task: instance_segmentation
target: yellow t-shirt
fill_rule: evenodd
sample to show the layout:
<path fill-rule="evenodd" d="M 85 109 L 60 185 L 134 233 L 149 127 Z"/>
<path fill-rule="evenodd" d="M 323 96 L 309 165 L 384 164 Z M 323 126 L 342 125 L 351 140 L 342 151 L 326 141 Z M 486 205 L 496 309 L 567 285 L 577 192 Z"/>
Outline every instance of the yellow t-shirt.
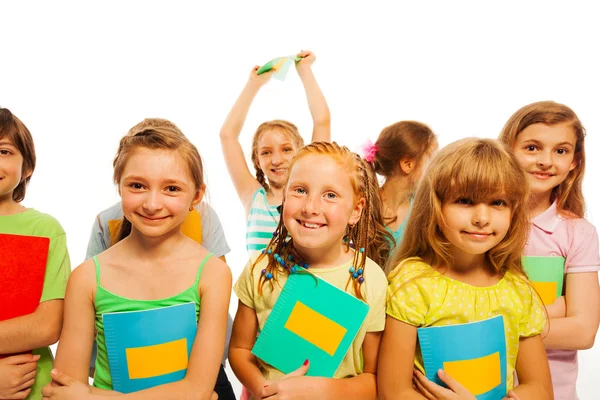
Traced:
<path fill-rule="evenodd" d="M 387 281 L 385 274 L 379 266 L 367 257 L 364 270 L 365 281 L 361 286 L 364 301 L 371 307 L 367 316 L 343 361 L 333 377 L 338 378 L 352 377 L 362 373 L 363 366 L 361 349 L 366 333 L 383 331 L 385 326 L 385 304 Z M 283 273 L 278 274 L 272 291 L 269 283 L 265 283 L 262 289 L 262 296 L 258 291 L 258 283 L 261 275 L 261 271 L 269 262 L 265 255 L 256 266 L 252 269 L 253 264 L 259 255 L 250 260 L 234 286 L 234 291 L 241 302 L 247 306 L 255 310 L 261 331 L 272 310 L 287 279 L 287 275 Z M 313 274 L 344 290 L 350 276 L 349 272 L 353 259 L 350 259 L 347 263 L 331 268 L 321 268 L 309 269 Z M 273 367 L 259 360 L 260 367 L 265 378 L 272 381 L 280 379 L 284 374 Z M 357 295 L 351 283 L 348 287 L 347 292 L 355 296 Z"/>
<path fill-rule="evenodd" d="M 499 315 L 504 317 L 507 351 L 507 387 L 513 389 L 513 380 L 520 338 L 534 336 L 542 332 L 545 322 L 545 317 L 541 303 L 537 295 L 528 283 L 509 272 L 495 285 L 487 287 L 476 287 L 453 279 L 441 274 L 418 258 L 410 258 L 399 264 L 389 275 L 390 279 L 387 296 L 387 314 L 396 319 L 419 328 L 424 327 L 461 324 L 479 321 Z M 424 373 L 420 348 L 418 348 L 415 357 L 415 367 Z"/>

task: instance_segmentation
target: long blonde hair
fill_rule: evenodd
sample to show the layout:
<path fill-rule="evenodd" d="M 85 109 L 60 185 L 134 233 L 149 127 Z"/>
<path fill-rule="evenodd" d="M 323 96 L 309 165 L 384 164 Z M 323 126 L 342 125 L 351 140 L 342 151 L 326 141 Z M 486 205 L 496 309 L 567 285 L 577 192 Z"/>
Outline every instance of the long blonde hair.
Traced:
<path fill-rule="evenodd" d="M 552 190 L 550 202 L 557 202 L 557 211 L 566 216 L 583 218 L 585 213 L 585 205 L 582 188 L 583 177 L 585 170 L 585 141 L 586 131 L 579 119 L 572 109 L 565 105 L 551 101 L 541 101 L 524 106 L 513 114 L 506 123 L 499 136 L 500 141 L 513 148 L 516 142 L 517 136 L 530 125 L 539 123 L 549 126 L 565 123 L 574 131 L 576 138 L 574 157 L 576 164 L 575 168 L 569 172 L 565 180 Z"/>
<path fill-rule="evenodd" d="M 507 270 L 525 277 L 521 261 L 521 257 L 527 240 L 529 224 L 526 204 L 528 200 L 528 180 L 516 157 L 510 151 L 497 141 L 490 139 L 467 138 L 455 142 L 440 150 L 434 158 L 419 184 L 408 221 L 404 239 L 386 267 L 386 272 L 390 271 L 405 259 L 418 257 L 431 266 L 451 267 L 453 263 L 448 239 L 443 235 L 441 227 L 445 225 L 442 210 L 442 204 L 461 198 L 467 198 L 475 203 L 493 200 L 498 197 L 506 199 L 511 209 L 511 218 L 509 230 L 501 242 L 485 253 L 487 264 L 502 276 Z"/>
<path fill-rule="evenodd" d="M 351 245 L 355 250 L 353 264 L 355 268 L 365 270 L 366 256 L 370 258 L 379 265 L 383 265 L 389 253 L 391 236 L 384 227 L 383 222 L 379 213 L 381 209 L 377 193 L 377 180 L 371 169 L 359 155 L 350 151 L 346 146 L 340 146 L 334 142 L 313 142 L 299 150 L 290 167 L 290 172 L 294 168 L 294 164 L 303 157 L 312 154 L 324 155 L 334 158 L 345 168 L 349 175 L 356 199 L 365 198 L 365 205 L 358 221 L 354 226 L 348 226 L 344 240 L 348 249 Z M 281 217 L 273 238 L 263 253 L 258 258 L 253 267 L 264 257 L 268 257 L 268 265 L 264 270 L 259 282 L 259 293 L 262 293 L 262 288 L 265 283 L 271 280 L 266 278 L 267 273 L 271 274 L 273 280 L 277 281 L 277 275 L 282 273 L 289 274 L 291 269 L 284 267 L 278 259 L 287 260 L 291 255 L 291 259 L 297 261 L 299 257 L 293 246 L 293 238 L 288 238 L 288 231 Z M 357 296 L 362 299 L 359 281 L 349 276 L 347 286 L 352 282 Z M 285 207 L 285 190 L 282 205 L 282 211 Z"/>

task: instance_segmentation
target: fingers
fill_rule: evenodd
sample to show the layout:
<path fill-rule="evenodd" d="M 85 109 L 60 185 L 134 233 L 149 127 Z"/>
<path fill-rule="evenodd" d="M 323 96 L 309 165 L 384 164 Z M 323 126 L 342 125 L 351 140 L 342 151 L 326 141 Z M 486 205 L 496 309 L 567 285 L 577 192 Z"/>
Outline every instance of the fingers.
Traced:
<path fill-rule="evenodd" d="M 29 363 L 35 363 L 39 360 L 40 356 L 41 355 L 25 354 L 19 354 L 21 355 L 16 355 L 8 357 L 1 361 L 7 365 L 17 365 Z"/>
<path fill-rule="evenodd" d="M 287 378 L 291 377 L 304 376 L 308 371 L 310 364 L 309 360 L 307 359 L 306 359 L 301 367 L 294 371 L 286 375 L 285 375 L 284 379 Z"/>
<path fill-rule="evenodd" d="M 426 399 L 431 400 L 436 400 L 434 396 L 420 383 L 418 379 L 414 378 L 413 379 L 413 386 L 417 392 L 421 393 Z"/>
<path fill-rule="evenodd" d="M 444 399 L 450 399 L 453 393 L 452 391 L 441 386 L 436 384 L 437 383 L 432 382 L 419 371 L 414 371 L 414 375 L 417 380 L 424 388 L 428 392 L 433 396 L 433 399 L 443 400 Z"/>
<path fill-rule="evenodd" d="M 51 369 L 51 376 L 53 380 L 63 386 L 67 386 L 71 385 L 74 381 L 74 379 L 68 375 L 61 372 L 55 369 Z"/>
<path fill-rule="evenodd" d="M 37 362 L 27 362 L 29 363 L 22 364 L 17 367 L 19 371 L 19 374 L 23 376 L 27 376 L 33 372 L 35 377 L 35 375 L 37 368 Z"/>
<path fill-rule="evenodd" d="M 438 376 L 447 386 L 450 389 L 455 393 L 462 395 L 470 395 L 470 392 L 461 384 L 444 371 L 440 369 L 438 372 Z"/>

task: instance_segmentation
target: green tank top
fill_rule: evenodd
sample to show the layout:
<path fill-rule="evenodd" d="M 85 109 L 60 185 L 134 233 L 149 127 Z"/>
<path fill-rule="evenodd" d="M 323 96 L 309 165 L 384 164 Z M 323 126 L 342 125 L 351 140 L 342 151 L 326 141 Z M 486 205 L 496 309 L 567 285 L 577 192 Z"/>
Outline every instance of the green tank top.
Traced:
<path fill-rule="evenodd" d="M 196 322 L 199 318 L 200 306 L 201 301 L 198 291 L 198 285 L 202 271 L 207 261 L 213 255 L 210 252 L 202 261 L 198 269 L 197 275 L 194 283 L 191 287 L 176 295 L 168 298 L 156 300 L 138 300 L 125 298 L 112 293 L 104 288 L 100 284 L 100 266 L 97 256 L 93 257 L 96 269 L 96 282 L 97 288 L 95 302 L 95 324 L 97 331 L 97 336 L 96 338 L 98 347 L 93 386 L 104 389 L 112 390 L 112 380 L 110 374 L 102 316 L 106 313 L 119 312 L 139 311 L 171 306 L 179 304 L 193 302 L 196 307 Z"/>

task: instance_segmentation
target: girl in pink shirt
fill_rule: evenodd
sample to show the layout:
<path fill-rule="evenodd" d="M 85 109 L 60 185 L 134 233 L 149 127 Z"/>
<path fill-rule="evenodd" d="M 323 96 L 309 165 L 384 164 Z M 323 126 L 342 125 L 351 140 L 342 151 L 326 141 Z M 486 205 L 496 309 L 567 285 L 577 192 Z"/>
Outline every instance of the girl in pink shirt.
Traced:
<path fill-rule="evenodd" d="M 593 346 L 600 320 L 600 288 L 598 282 L 598 271 L 600 267 L 598 236 L 595 228 L 584 217 L 585 206 L 582 191 L 582 182 L 585 169 L 585 153 L 584 146 L 585 130 L 576 114 L 567 106 L 550 101 L 542 101 L 525 106 L 512 115 L 500 133 L 500 140 L 511 146 L 530 180 L 532 197 L 530 205 L 531 226 L 529 239 L 524 256 L 561 257 L 552 261 L 564 262 L 564 283 L 562 295 L 546 306 L 550 320 L 543 334 L 551 369 L 555 400 L 576 400 L 577 350 L 588 349 Z"/>

